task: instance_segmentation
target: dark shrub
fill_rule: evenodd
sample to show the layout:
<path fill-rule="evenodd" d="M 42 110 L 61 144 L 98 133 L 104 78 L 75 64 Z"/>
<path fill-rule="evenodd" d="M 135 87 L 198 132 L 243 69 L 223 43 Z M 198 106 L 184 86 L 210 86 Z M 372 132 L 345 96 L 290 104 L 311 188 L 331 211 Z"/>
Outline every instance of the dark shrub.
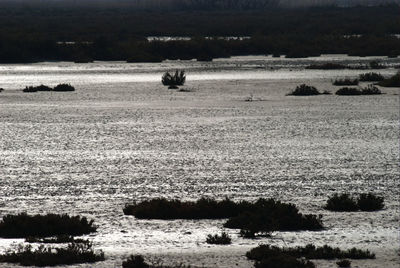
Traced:
<path fill-rule="evenodd" d="M 359 84 L 359 80 L 358 79 L 354 79 L 347 78 L 343 79 L 336 79 L 333 83 L 333 85 L 338 86 L 344 86 L 353 85 L 357 85 Z"/>
<path fill-rule="evenodd" d="M 2 88 L 0 88 L 0 92 L 4 91 L 4 89 Z"/>
<path fill-rule="evenodd" d="M 338 267 L 346 268 L 350 268 L 351 266 L 351 261 L 350 261 L 346 259 L 338 261 L 335 263 L 339 266 Z"/>
<path fill-rule="evenodd" d="M 60 92 L 71 91 L 75 91 L 75 88 L 69 84 L 59 84 L 55 87 L 54 87 L 53 91 Z"/>
<path fill-rule="evenodd" d="M 384 205 L 384 198 L 382 197 L 375 196 L 375 195 L 371 193 L 365 194 L 367 193 L 361 193 L 357 201 L 357 204 L 360 210 L 365 211 L 374 211 L 383 209 Z"/>
<path fill-rule="evenodd" d="M 393 76 L 382 81 L 378 83 L 380 86 L 385 87 L 400 87 L 400 72 L 399 72 Z"/>
<path fill-rule="evenodd" d="M 91 243 L 87 242 L 88 243 L 71 243 L 65 248 L 47 248 L 43 245 L 34 251 L 30 245 L 22 246 L 15 252 L 10 252 L 0 255 L 0 262 L 7 263 L 17 263 L 23 266 L 38 266 L 42 267 L 45 266 L 68 265 L 80 263 L 92 263 L 105 260 L 103 252 L 97 253 L 93 251 Z"/>
<path fill-rule="evenodd" d="M 295 90 L 294 90 L 290 93 L 287 95 L 300 96 L 304 96 L 317 95 L 321 94 L 315 87 L 306 85 L 307 84 L 303 84 L 298 86 L 297 86 Z"/>
<path fill-rule="evenodd" d="M 367 250 L 366 251 L 354 248 L 347 250 L 341 250 L 338 248 L 333 248 L 326 245 L 321 247 L 317 247 L 311 244 L 309 244 L 304 247 L 282 248 L 274 246 L 266 245 L 261 245 L 257 247 L 252 249 L 246 253 L 246 257 L 251 260 L 259 261 L 263 259 L 282 254 L 288 255 L 296 258 L 319 259 L 341 259 L 345 258 L 354 259 L 374 259 L 375 255 L 371 253 Z"/>
<path fill-rule="evenodd" d="M 176 70 L 175 74 L 171 74 L 168 72 L 164 73 L 164 74 L 162 77 L 162 81 L 163 85 L 168 86 L 168 88 L 173 89 L 175 89 L 184 84 L 186 79 L 185 71 L 184 70 L 180 71 Z"/>
<path fill-rule="evenodd" d="M 42 85 L 35 87 L 37 90 L 38 91 L 50 91 L 54 90 L 52 88 L 45 85 Z"/>
<path fill-rule="evenodd" d="M 371 61 L 369 64 L 369 65 L 371 69 L 384 69 L 387 68 L 380 63 L 376 61 Z"/>
<path fill-rule="evenodd" d="M 97 231 L 96 228 L 93 224 L 93 220 L 89 222 L 86 217 L 53 214 L 41 215 L 28 215 L 24 213 L 16 215 L 5 215 L 0 223 L 0 237 L 11 238 L 41 237 L 55 236 L 60 235 L 82 235 Z"/>
<path fill-rule="evenodd" d="M 362 95 L 362 91 L 361 90 L 357 88 L 348 87 L 344 87 L 337 90 L 335 94 L 338 95 Z"/>
<path fill-rule="evenodd" d="M 327 70 L 344 69 L 348 68 L 348 66 L 342 64 L 332 63 L 324 63 L 326 64 L 322 64 L 316 65 L 317 64 L 307 66 L 306 69 L 316 69 Z"/>
<path fill-rule="evenodd" d="M 280 255 L 267 257 L 255 262 L 254 267 L 257 268 L 315 268 L 315 265 L 311 262 L 307 260 L 303 259 L 298 259 L 289 255 L 281 254 Z"/>
<path fill-rule="evenodd" d="M 25 89 L 23 89 L 23 92 L 28 93 L 32 93 L 37 92 L 37 88 L 32 86 L 28 86 L 30 87 L 25 87 Z"/>
<path fill-rule="evenodd" d="M 25 242 L 32 243 L 86 243 L 89 241 L 82 239 L 76 239 L 72 236 L 68 235 L 61 235 L 59 236 L 47 238 L 31 237 L 27 237 L 25 240 Z"/>
<path fill-rule="evenodd" d="M 122 267 L 125 268 L 150 268 L 150 265 L 145 262 L 143 257 L 140 255 L 131 255 L 129 258 L 122 263 Z"/>
<path fill-rule="evenodd" d="M 209 234 L 206 239 L 206 243 L 210 244 L 214 244 L 223 245 L 231 244 L 231 239 L 229 235 L 225 232 L 222 232 L 221 235 L 216 234 L 214 235 Z"/>
<path fill-rule="evenodd" d="M 282 203 L 271 199 L 264 199 L 260 198 L 253 206 L 252 208 L 239 214 L 229 219 L 224 225 L 225 228 L 241 229 L 245 232 L 255 234 L 260 232 L 267 233 L 274 231 L 286 231 L 309 230 L 320 230 L 323 228 L 321 220 L 321 216 L 311 215 L 304 215 L 299 212 L 295 205 Z"/>
<path fill-rule="evenodd" d="M 251 230 L 241 229 L 239 235 L 241 237 L 245 238 L 252 239 L 256 238 L 256 234 L 255 232 Z"/>
<path fill-rule="evenodd" d="M 364 95 L 379 95 L 383 93 L 375 86 L 370 84 L 366 87 L 361 89 L 361 94 Z"/>
<path fill-rule="evenodd" d="M 372 72 L 368 73 L 360 74 L 359 76 L 359 80 L 362 81 L 369 82 L 380 81 L 384 80 L 384 78 L 381 74 Z"/>
<path fill-rule="evenodd" d="M 357 201 L 348 194 L 344 193 L 340 195 L 339 195 L 335 193 L 333 196 L 328 199 L 327 204 L 324 208 L 331 211 L 357 211 L 358 209 Z"/>
<path fill-rule="evenodd" d="M 211 200 L 213 199 L 202 198 L 195 202 L 189 201 L 184 202 L 177 200 L 167 200 L 163 198 L 157 198 L 148 201 L 144 201 L 137 204 L 128 205 L 123 209 L 124 215 L 133 215 L 140 219 L 220 219 L 227 218 L 238 215 L 241 212 L 251 208 L 253 206 L 251 203 L 244 201 L 236 203 L 228 199 L 225 199 L 221 201 Z"/>

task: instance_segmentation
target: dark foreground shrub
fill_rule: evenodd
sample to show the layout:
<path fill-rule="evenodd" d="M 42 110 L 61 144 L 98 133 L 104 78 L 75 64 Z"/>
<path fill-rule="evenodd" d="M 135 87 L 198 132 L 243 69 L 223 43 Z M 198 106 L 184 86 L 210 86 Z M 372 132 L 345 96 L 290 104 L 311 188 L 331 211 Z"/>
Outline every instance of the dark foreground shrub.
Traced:
<path fill-rule="evenodd" d="M 358 79 L 354 79 L 346 78 L 344 79 L 336 79 L 333 83 L 333 85 L 338 86 L 342 86 L 357 85 L 359 84 L 359 80 Z"/>
<path fill-rule="evenodd" d="M 326 63 L 324 64 L 316 64 L 307 66 L 306 69 L 315 69 L 326 70 L 345 69 L 349 67 L 347 66 L 342 64 L 332 63 Z"/>
<path fill-rule="evenodd" d="M 362 93 L 360 89 L 358 88 L 346 87 L 344 87 L 337 90 L 335 94 L 338 95 L 362 95 Z"/>
<path fill-rule="evenodd" d="M 54 90 L 52 88 L 42 84 L 42 85 L 35 87 L 37 91 L 50 91 Z"/>
<path fill-rule="evenodd" d="M 122 263 L 122 267 L 125 268 L 148 268 L 151 266 L 145 262 L 143 257 L 140 255 L 131 255 L 129 258 Z"/>
<path fill-rule="evenodd" d="M 254 267 L 257 268 L 315 268 L 315 265 L 311 262 L 307 260 L 303 259 L 298 259 L 289 255 L 281 254 L 280 255 L 267 257 L 255 262 Z"/>
<path fill-rule="evenodd" d="M 214 244 L 223 245 L 231 244 L 231 239 L 229 235 L 225 232 L 222 232 L 221 235 L 216 234 L 214 235 L 209 234 L 206 239 L 206 243 L 210 244 Z"/>
<path fill-rule="evenodd" d="M 86 217 L 74 216 L 70 216 L 66 214 L 60 215 L 56 214 L 38 215 L 28 215 L 24 213 L 16 215 L 5 215 L 0 223 L 0 237 L 11 238 L 41 237 L 55 236 L 60 235 L 82 235 L 97 231 L 96 228 L 93 224 L 93 220 L 89 222 Z"/>
<path fill-rule="evenodd" d="M 340 195 L 339 195 L 335 193 L 332 197 L 329 198 L 325 207 L 325 209 L 332 211 L 357 211 L 358 209 L 357 201 L 348 194 L 344 193 Z"/>
<path fill-rule="evenodd" d="M 80 263 L 92 263 L 104 260 L 104 252 L 96 253 L 93 251 L 91 243 L 71 243 L 65 248 L 48 248 L 42 245 L 34 251 L 30 245 L 22 246 L 15 252 L 10 252 L 0 255 L 0 262 L 7 263 L 16 263 L 23 266 L 38 266 L 42 267 L 45 266 L 68 265 Z"/>
<path fill-rule="evenodd" d="M 0 88 L 0 92 L 4 91 L 4 89 L 2 88 Z"/>
<path fill-rule="evenodd" d="M 339 266 L 337 267 L 346 268 L 350 268 L 351 266 L 351 261 L 350 261 L 346 259 L 338 261 L 335 263 Z"/>
<path fill-rule="evenodd" d="M 185 83 L 186 79 L 185 71 L 184 70 L 178 71 L 180 70 L 176 70 L 174 74 L 170 74 L 169 72 L 164 73 L 164 74 L 162 77 L 162 84 L 166 86 L 171 89 L 175 89 L 179 87 L 177 86 L 181 86 Z"/>
<path fill-rule="evenodd" d="M 298 86 L 297 85 L 296 89 L 295 89 L 290 93 L 287 95 L 300 96 L 304 96 L 317 95 L 321 94 L 315 87 L 306 85 L 307 84 L 303 84 Z"/>
<path fill-rule="evenodd" d="M 71 91 L 75 91 L 75 88 L 69 84 L 58 84 L 58 85 L 54 87 L 53 91 L 60 92 Z"/>
<path fill-rule="evenodd" d="M 354 259 L 374 259 L 375 255 L 367 250 L 362 250 L 354 248 L 347 250 L 342 250 L 338 248 L 333 248 L 329 246 L 325 245 L 321 247 L 317 247 L 311 244 L 309 244 L 304 247 L 282 248 L 274 246 L 266 245 L 261 245 L 257 247 L 252 249 L 246 253 L 246 257 L 251 260 L 260 261 L 260 260 L 274 256 L 278 256 L 282 254 L 288 255 L 296 258 L 319 259 L 341 259 L 345 258 Z"/>
<path fill-rule="evenodd" d="M 38 91 L 36 87 L 30 86 L 29 87 L 25 87 L 23 90 L 23 92 L 28 93 L 33 93 Z"/>
<path fill-rule="evenodd" d="M 376 87 L 377 86 L 372 85 L 368 85 L 367 87 L 361 88 L 361 95 L 379 95 L 383 93 Z"/>
<path fill-rule="evenodd" d="M 310 230 L 312 231 L 321 230 L 323 227 L 321 220 L 322 216 L 310 215 L 304 215 L 299 212 L 295 205 L 283 203 L 270 199 L 260 199 L 253 205 L 252 209 L 243 212 L 236 216 L 229 219 L 224 225 L 225 228 L 241 229 L 241 233 L 245 234 L 250 237 L 258 233 L 265 234 L 274 231 L 287 231 Z"/>
<path fill-rule="evenodd" d="M 144 219 L 220 219 L 232 217 L 237 215 L 241 212 L 251 208 L 253 206 L 251 203 L 244 201 L 236 203 L 228 199 L 225 199 L 221 201 L 217 201 L 212 199 L 202 198 L 197 201 L 188 201 L 184 202 L 177 200 L 167 200 L 163 198 L 158 198 L 147 201 L 144 201 L 137 204 L 126 205 L 123 211 L 125 215 L 133 215 L 137 218 Z"/>
<path fill-rule="evenodd" d="M 85 243 L 89 241 L 82 239 L 77 239 L 72 236 L 68 235 L 61 235 L 59 236 L 47 238 L 33 237 L 27 237 L 25 240 L 25 242 L 32 243 Z"/>
<path fill-rule="evenodd" d="M 362 81 L 372 82 L 376 81 L 380 81 L 384 80 L 384 78 L 381 74 L 372 72 L 368 73 L 360 74 L 359 76 L 359 80 Z"/>
<path fill-rule="evenodd" d="M 378 83 L 380 86 L 385 87 L 400 87 L 400 72 L 399 72 L 393 76 Z"/>
<path fill-rule="evenodd" d="M 375 195 L 371 193 L 365 194 L 367 193 L 361 193 L 357 201 L 358 208 L 363 211 L 374 211 L 383 209 L 384 205 L 384 199 L 383 197 L 375 196 Z"/>

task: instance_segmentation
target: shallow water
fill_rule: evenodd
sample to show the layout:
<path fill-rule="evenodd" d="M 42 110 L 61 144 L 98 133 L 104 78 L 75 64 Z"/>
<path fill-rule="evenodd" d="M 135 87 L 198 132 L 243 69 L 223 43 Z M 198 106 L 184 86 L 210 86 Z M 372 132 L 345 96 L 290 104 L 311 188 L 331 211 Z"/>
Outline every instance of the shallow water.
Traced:
<path fill-rule="evenodd" d="M 184 262 L 207 267 L 250 267 L 244 256 L 245 251 L 261 242 L 282 245 L 327 244 L 344 248 L 357 247 L 377 253 L 377 260 L 353 261 L 354 267 L 399 267 L 399 180 L 399 105 L 398 88 L 384 89 L 385 95 L 349 97 L 332 95 L 312 97 L 289 97 L 284 95 L 304 81 L 322 90 L 335 90 L 330 81 L 337 77 L 358 75 L 366 70 L 303 70 L 304 66 L 314 62 L 334 61 L 356 64 L 373 59 L 330 56 L 306 60 L 279 59 L 264 57 L 242 57 L 218 60 L 212 63 L 184 62 L 169 62 L 157 64 L 92 63 L 88 64 L 54 63 L 0 66 L 0 86 L 6 89 L 0 96 L 0 210 L 2 215 L 24 211 L 31 213 L 53 212 L 85 215 L 95 220 L 99 227 L 98 232 L 91 236 L 97 249 L 104 249 L 107 259 L 94 267 L 117 267 L 126 255 L 136 253 L 163 258 L 168 262 Z M 124 203 L 162 196 L 169 198 L 196 199 L 201 196 L 253 200 L 263 196 L 297 204 L 302 212 L 322 214 L 326 230 L 319 232 L 277 232 L 274 239 L 247 240 L 239 238 L 236 230 L 226 230 L 233 236 L 233 244 L 226 247 L 205 245 L 206 234 L 220 232 L 224 221 L 181 221 L 137 220 L 122 213 Z M 329 195 L 335 192 L 370 192 L 385 195 L 386 209 L 380 212 L 332 213 L 322 209 Z M 188 71 L 187 85 L 193 92 L 168 91 L 159 81 L 163 71 L 184 68 Z M 46 84 L 52 85 L 66 81 L 76 86 L 77 91 L 63 93 L 51 92 L 23 93 L 19 90 L 27 85 Z M 0 249 L 4 250 L 11 244 L 22 240 L 0 239 Z M 334 261 L 317 261 L 318 267 L 336 267 Z M 379 70 L 386 75 L 395 74 L 395 69 Z M 389 59 L 386 64 L 398 64 L 400 59 Z M 243 101 L 251 95 L 256 102 Z M 75 267 L 93 267 L 93 265 L 79 265 Z"/>

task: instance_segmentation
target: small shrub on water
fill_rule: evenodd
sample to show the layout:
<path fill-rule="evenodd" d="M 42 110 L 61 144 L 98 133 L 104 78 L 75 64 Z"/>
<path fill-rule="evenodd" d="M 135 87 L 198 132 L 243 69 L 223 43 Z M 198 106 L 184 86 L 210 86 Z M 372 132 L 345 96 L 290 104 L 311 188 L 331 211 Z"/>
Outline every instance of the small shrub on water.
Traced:
<path fill-rule="evenodd" d="M 60 92 L 71 91 L 75 91 L 75 88 L 69 84 L 59 84 L 55 87 L 54 87 L 53 91 Z"/>
<path fill-rule="evenodd" d="M 216 234 L 214 235 L 209 234 L 206 239 L 206 243 L 210 244 L 214 244 L 223 245 L 231 244 L 231 239 L 229 235 L 225 232 L 222 232 L 221 235 Z"/>

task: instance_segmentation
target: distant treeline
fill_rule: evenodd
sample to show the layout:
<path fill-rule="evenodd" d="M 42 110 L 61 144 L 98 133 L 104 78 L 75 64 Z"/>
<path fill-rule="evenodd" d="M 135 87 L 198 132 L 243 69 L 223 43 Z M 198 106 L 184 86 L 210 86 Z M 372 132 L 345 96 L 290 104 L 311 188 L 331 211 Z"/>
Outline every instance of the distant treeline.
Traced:
<path fill-rule="evenodd" d="M 312 56 L 324 53 L 340 53 L 363 56 L 372 55 L 396 56 L 400 54 L 400 39 L 394 36 L 400 32 L 400 7 L 396 5 L 376 7 L 292 9 L 280 9 L 256 11 L 211 11 L 193 12 L 189 11 L 169 12 L 148 12 L 118 7 L 106 9 L 86 6 L 78 8 L 71 6 L 63 7 L 39 5 L 36 9 L 0 1 L 0 63 L 53 61 L 64 60 L 81 62 L 101 60 L 156 61 L 167 59 L 200 59 L 207 60 L 217 57 L 226 57 L 236 55 L 263 54 L 288 55 L 290 57 Z M 145 36 L 193 36 L 192 41 L 148 42 Z M 235 40 L 205 39 L 206 36 L 252 36 L 246 40 Z"/>

